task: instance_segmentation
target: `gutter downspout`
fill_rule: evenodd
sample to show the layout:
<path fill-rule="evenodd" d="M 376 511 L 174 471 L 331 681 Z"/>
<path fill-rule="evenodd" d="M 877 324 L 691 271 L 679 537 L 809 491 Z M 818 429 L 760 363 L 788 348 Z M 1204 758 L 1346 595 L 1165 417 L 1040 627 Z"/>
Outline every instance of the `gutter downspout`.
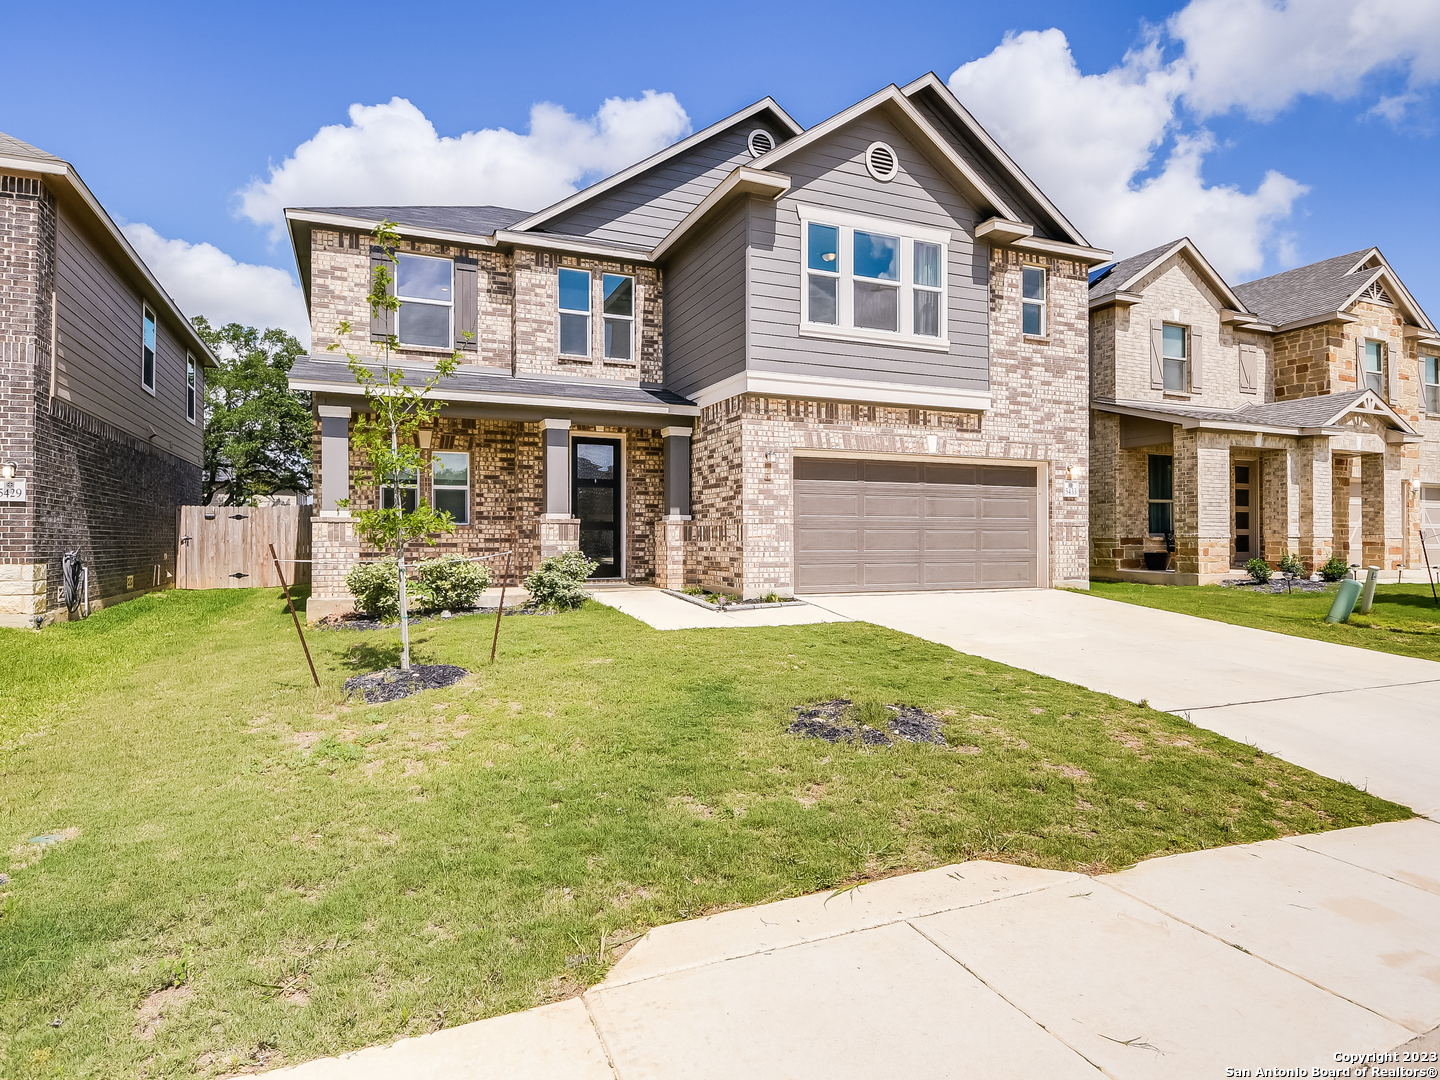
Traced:
<path fill-rule="evenodd" d="M 52 289 L 51 304 L 50 337 L 49 349 L 50 357 L 49 397 L 52 408 L 57 388 L 57 313 L 58 291 Z"/>

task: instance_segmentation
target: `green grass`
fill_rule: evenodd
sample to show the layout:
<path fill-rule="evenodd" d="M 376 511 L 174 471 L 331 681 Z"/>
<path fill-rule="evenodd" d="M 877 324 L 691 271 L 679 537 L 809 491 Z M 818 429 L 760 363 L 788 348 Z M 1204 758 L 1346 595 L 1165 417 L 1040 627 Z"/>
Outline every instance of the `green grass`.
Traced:
<path fill-rule="evenodd" d="M 1143 584 L 1091 582 L 1091 592 L 1100 597 L 1298 636 L 1318 639 L 1390 653 L 1440 661 L 1440 611 L 1427 584 L 1378 584 L 1372 608 L 1367 615 L 1353 614 L 1347 624 L 1328 624 L 1324 620 L 1334 599 L 1334 588 L 1321 593 L 1266 594 L 1217 586 L 1189 587 L 1157 586 Z"/>
<path fill-rule="evenodd" d="M 595 603 L 568 615 L 504 619 L 498 665 L 487 666 L 492 621 L 471 617 L 415 627 L 417 660 L 463 664 L 475 673 L 457 687 L 382 706 L 340 704 L 343 678 L 394 661 L 395 631 L 312 633 L 323 690 L 313 690 L 281 600 L 268 590 L 157 594 L 39 634 L 0 630 L 0 846 L 11 854 L 0 906 L 0 1076 L 203 1076 L 329 1054 L 558 999 L 598 980 L 628 942 L 655 924 L 977 856 L 1099 872 L 1159 854 L 1410 816 L 1407 811 L 1166 715 L 862 623 L 659 633 Z M 842 696 L 866 703 L 909 703 L 944 714 L 952 749 L 913 744 L 873 751 L 786 736 L 792 706 Z M 27 838 L 65 830 L 72 837 L 39 850 Z"/>

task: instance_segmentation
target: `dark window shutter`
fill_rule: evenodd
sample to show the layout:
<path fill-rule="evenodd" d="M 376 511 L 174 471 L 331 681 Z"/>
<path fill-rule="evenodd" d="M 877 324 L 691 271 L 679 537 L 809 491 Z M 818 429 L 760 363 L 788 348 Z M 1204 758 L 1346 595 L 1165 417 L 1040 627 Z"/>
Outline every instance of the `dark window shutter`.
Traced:
<path fill-rule="evenodd" d="M 455 261 L 455 288 L 454 292 L 455 314 L 454 320 L 455 334 L 455 347 L 460 350 L 475 351 L 478 347 L 478 259 L 457 257 Z"/>
<path fill-rule="evenodd" d="M 1398 403 L 1400 395 L 1400 367 L 1387 344 L 1384 348 L 1384 364 L 1387 373 L 1388 387 L 1388 399 L 1392 406 Z"/>
<path fill-rule="evenodd" d="M 1239 349 L 1239 386 L 1240 392 L 1250 394 L 1257 393 L 1258 348 L 1248 345 L 1241 345 Z"/>
<path fill-rule="evenodd" d="M 1189 376 L 1189 385 L 1191 392 L 1200 392 L 1203 388 L 1203 347 L 1204 339 L 1202 335 L 1192 330 L 1189 335 L 1190 341 Z"/>
<path fill-rule="evenodd" d="M 370 334 L 372 341 L 384 340 L 395 333 L 395 312 L 381 308 L 371 309 Z M 383 266 L 392 278 L 386 292 L 390 295 L 394 296 L 394 283 L 395 265 L 381 247 L 372 245 L 370 249 L 370 277 L 366 283 L 367 295 L 372 289 L 374 278 L 374 271 Z"/>
<path fill-rule="evenodd" d="M 1163 389 L 1164 385 L 1163 364 L 1163 322 L 1159 320 L 1152 320 L 1151 325 L 1150 374 L 1151 389 Z"/>

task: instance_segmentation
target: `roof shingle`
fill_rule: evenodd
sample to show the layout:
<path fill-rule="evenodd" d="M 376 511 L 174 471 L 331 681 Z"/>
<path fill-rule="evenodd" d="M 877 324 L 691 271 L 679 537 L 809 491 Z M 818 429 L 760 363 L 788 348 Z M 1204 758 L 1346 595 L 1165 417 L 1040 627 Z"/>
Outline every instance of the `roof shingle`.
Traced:
<path fill-rule="evenodd" d="M 0 156 L 5 156 L 47 161 L 58 162 L 62 160 L 56 156 L 0 131 Z"/>
<path fill-rule="evenodd" d="M 1278 325 L 1335 312 L 1375 273 L 1374 269 L 1349 272 L 1370 249 L 1364 249 L 1232 287 L 1234 291 L 1252 312 L 1268 322 Z"/>
<path fill-rule="evenodd" d="M 376 221 L 388 220 L 400 225 L 433 228 L 488 237 L 500 229 L 506 229 L 528 216 L 531 212 L 489 205 L 483 206 L 353 206 L 296 208 L 301 212 L 321 213 Z"/>

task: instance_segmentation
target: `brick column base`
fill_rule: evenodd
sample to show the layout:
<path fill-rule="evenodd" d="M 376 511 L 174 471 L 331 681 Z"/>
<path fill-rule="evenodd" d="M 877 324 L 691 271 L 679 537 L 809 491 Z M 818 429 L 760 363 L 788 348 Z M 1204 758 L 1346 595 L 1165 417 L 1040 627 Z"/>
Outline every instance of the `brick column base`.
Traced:
<path fill-rule="evenodd" d="M 565 552 L 579 550 L 579 519 L 565 515 L 544 514 L 539 517 L 540 556 L 542 560 Z"/>
<path fill-rule="evenodd" d="M 346 575 L 360 560 L 360 543 L 354 524 L 347 511 L 328 511 L 317 515 L 312 522 L 312 540 L 311 593 L 306 610 L 307 621 L 312 623 L 331 615 L 342 615 L 354 610 L 354 598 L 345 582 Z"/>
<path fill-rule="evenodd" d="M 658 588 L 676 590 L 684 589 L 685 581 L 685 527 L 689 517 L 663 517 L 656 523 L 655 546 L 655 581 Z"/>
<path fill-rule="evenodd" d="M 48 567 L 45 563 L 32 564 L 18 563 L 0 565 L 0 627 L 17 628 L 36 628 L 35 617 L 46 615 Z"/>

